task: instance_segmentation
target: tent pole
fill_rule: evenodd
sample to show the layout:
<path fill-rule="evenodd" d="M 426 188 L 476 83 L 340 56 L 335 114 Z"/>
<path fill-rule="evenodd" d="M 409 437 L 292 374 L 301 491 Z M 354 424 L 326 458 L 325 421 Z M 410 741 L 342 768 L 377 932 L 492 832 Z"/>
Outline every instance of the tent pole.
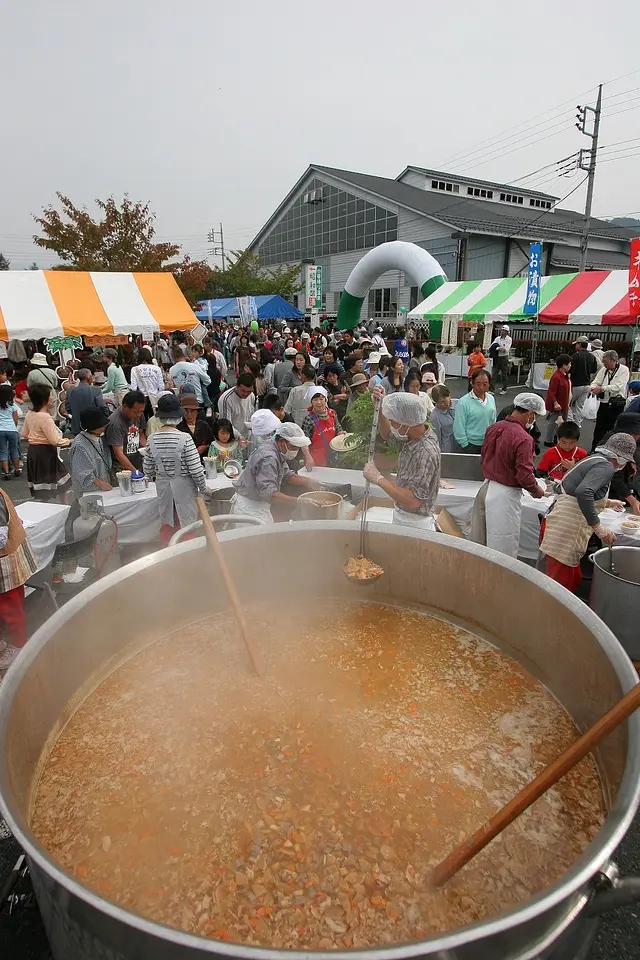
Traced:
<path fill-rule="evenodd" d="M 531 390 L 535 389 L 534 384 L 535 374 L 536 354 L 537 338 L 538 332 L 539 312 L 535 313 L 533 323 L 532 339 L 531 360 L 531 369 L 530 374 Z"/>

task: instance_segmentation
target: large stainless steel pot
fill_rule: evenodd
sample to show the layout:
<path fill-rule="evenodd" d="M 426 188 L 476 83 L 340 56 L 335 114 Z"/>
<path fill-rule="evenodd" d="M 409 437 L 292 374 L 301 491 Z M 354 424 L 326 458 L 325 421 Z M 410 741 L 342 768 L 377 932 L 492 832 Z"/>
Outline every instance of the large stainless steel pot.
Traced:
<path fill-rule="evenodd" d="M 624 648 L 630 658 L 634 660 L 640 660 L 640 633 L 638 629 L 637 612 L 640 608 L 640 548 L 622 546 L 618 547 L 600 549 L 591 556 L 594 568 L 590 594 L 590 606 L 612 631 Z M 611 562 L 613 558 L 615 574 L 611 572 Z"/>
<path fill-rule="evenodd" d="M 80 885 L 55 864 L 29 830 L 30 796 L 43 746 L 69 715 L 79 692 L 94 673 L 119 662 L 132 639 L 142 643 L 228 607 L 223 588 L 206 577 L 210 566 L 203 562 L 203 539 L 172 547 L 126 566 L 77 596 L 51 618 L 30 641 L 0 690 L 0 800 L 11 828 L 28 854 L 38 901 L 56 960 L 190 960 L 215 956 L 276 960 L 282 952 L 209 941 L 164 927 L 120 909 Z M 368 588 L 367 599 L 431 607 L 493 637 L 496 643 L 545 684 L 584 729 L 631 687 L 637 679 L 628 659 L 609 629 L 571 594 L 527 566 L 472 544 L 409 528 L 370 524 L 369 554 L 385 566 L 385 576 Z M 640 794 L 640 717 L 634 717 L 606 741 L 597 759 L 609 812 L 602 830 L 572 869 L 542 894 L 501 916 L 426 941 L 362 952 L 374 960 L 422 957 L 457 960 L 525 960 L 542 955 L 589 907 L 598 912 L 598 895 L 593 902 L 593 878 L 613 869 L 609 860 L 633 818 Z M 279 584 L 287 582 L 289 595 L 363 599 L 362 591 L 343 576 L 344 560 L 357 553 L 359 532 L 355 524 L 329 520 L 223 534 L 224 550 L 242 598 L 254 602 L 274 595 L 268 572 L 276 560 Z M 632 882 L 607 892 L 604 904 L 639 895 Z M 318 953 L 319 959 L 346 960 L 358 951 Z M 289 952 L 297 960 L 308 954 Z"/>

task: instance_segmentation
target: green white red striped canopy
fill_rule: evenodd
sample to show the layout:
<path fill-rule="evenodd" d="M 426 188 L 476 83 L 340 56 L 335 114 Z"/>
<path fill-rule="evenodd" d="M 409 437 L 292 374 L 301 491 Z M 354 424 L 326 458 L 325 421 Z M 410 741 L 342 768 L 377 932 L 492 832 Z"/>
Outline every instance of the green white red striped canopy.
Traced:
<path fill-rule="evenodd" d="M 627 325 L 635 323 L 636 318 L 631 316 L 628 298 L 628 271 L 592 271 L 576 274 L 567 274 L 542 277 L 540 291 L 540 321 L 545 323 L 583 325 Z M 449 320 L 488 322 L 513 322 L 534 319 L 523 314 L 527 284 L 526 277 L 489 280 L 446 282 L 408 314 L 411 319 Z"/>

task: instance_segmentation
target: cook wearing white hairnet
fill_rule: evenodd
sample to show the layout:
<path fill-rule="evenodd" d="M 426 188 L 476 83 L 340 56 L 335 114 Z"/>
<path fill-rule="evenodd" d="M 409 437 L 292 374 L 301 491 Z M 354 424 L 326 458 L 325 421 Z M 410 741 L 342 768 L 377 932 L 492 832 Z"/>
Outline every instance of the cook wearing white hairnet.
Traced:
<path fill-rule="evenodd" d="M 485 482 L 476 496 L 472 522 L 472 539 L 516 559 L 519 545 L 523 490 L 536 499 L 542 498 L 544 491 L 535 477 L 533 468 L 534 442 L 529 430 L 537 417 L 546 415 L 545 404 L 539 396 L 533 393 L 522 393 L 515 396 L 513 413 L 487 428 L 481 452 L 481 460 Z"/>
<path fill-rule="evenodd" d="M 384 439 L 391 437 L 394 442 L 401 444 L 395 482 L 383 476 L 374 464 L 366 464 L 363 471 L 365 478 L 381 487 L 395 502 L 394 522 L 431 530 L 437 529 L 433 514 L 439 487 L 441 457 L 439 444 L 433 431 L 426 423 L 426 408 L 423 396 L 405 392 L 398 392 L 385 396 L 384 388 L 377 386 L 374 390 L 374 402 L 382 403 L 379 420 L 379 432 Z"/>
<path fill-rule="evenodd" d="M 297 497 L 282 491 L 283 484 L 308 490 L 319 489 L 322 485 L 308 478 L 300 477 L 289 468 L 288 462 L 293 460 L 301 449 L 308 448 L 311 442 L 296 423 L 284 423 L 279 421 L 274 434 L 251 454 L 243 471 L 233 483 L 236 493 L 232 500 L 231 513 L 238 515 L 253 516 L 268 524 L 274 522 L 271 510 L 273 504 L 281 511 L 290 512 L 296 505 Z"/>

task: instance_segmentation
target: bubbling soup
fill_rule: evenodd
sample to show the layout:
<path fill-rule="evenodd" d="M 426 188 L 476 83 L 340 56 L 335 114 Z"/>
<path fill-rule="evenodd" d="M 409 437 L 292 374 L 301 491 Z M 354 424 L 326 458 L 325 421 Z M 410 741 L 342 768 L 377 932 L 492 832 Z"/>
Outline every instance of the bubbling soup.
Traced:
<path fill-rule="evenodd" d="M 518 664 L 481 637 L 426 613 L 373 603 L 326 601 L 248 609 L 247 616 L 267 672 L 261 679 L 252 675 L 232 616 L 218 615 L 175 632 L 138 651 L 93 687 L 46 753 L 34 794 L 31 824 L 36 835 L 66 871 L 103 897 L 149 919 L 208 938 L 280 948 L 317 949 L 361 948 L 422 939 L 500 913 L 531 896 L 565 873 L 600 829 L 604 817 L 603 796 L 593 760 L 585 759 L 441 890 L 427 888 L 429 870 L 531 779 L 577 736 L 571 719 L 548 691 Z"/>

